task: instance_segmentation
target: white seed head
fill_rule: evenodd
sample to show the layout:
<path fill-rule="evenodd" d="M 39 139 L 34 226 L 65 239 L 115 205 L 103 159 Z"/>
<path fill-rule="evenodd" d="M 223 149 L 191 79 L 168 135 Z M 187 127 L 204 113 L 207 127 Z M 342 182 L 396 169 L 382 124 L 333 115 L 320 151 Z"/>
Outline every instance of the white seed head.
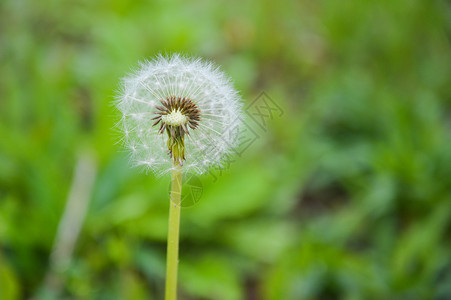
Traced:
<path fill-rule="evenodd" d="M 161 175 L 171 171 L 172 167 L 172 153 L 168 153 L 168 136 L 171 129 L 181 130 L 184 141 L 184 160 L 179 160 L 183 165 L 183 171 L 201 174 L 206 172 L 212 167 L 223 167 L 224 160 L 236 149 L 240 127 L 242 122 L 242 101 L 238 93 L 233 87 L 229 78 L 212 63 L 196 58 L 189 58 L 176 54 L 167 57 L 161 55 L 152 60 L 141 63 L 139 68 L 123 79 L 121 92 L 116 101 L 116 106 L 121 113 L 121 117 L 118 125 L 122 132 L 122 141 L 130 151 L 130 157 L 134 164 L 144 166 L 152 171 L 157 175 Z M 168 109 L 162 106 L 178 99 L 186 102 L 182 109 Z M 156 118 L 160 121 L 160 126 L 153 126 Z M 168 135 L 164 134 L 164 130 L 168 130 Z"/>

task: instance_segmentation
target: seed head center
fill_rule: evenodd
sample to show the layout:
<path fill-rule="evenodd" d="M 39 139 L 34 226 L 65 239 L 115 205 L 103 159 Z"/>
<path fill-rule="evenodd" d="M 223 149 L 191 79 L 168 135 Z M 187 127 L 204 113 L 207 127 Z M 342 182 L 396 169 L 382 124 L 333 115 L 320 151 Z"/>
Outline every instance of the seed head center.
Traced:
<path fill-rule="evenodd" d="M 163 115 L 162 114 L 161 119 L 165 124 L 173 126 L 181 126 L 182 124 L 186 124 L 188 120 L 187 116 L 185 116 L 179 109 L 171 111 L 169 114 Z"/>
<path fill-rule="evenodd" d="M 187 130 L 195 130 L 199 127 L 200 115 L 200 111 L 194 101 L 189 98 L 183 97 L 169 96 L 161 100 L 161 106 L 156 106 L 155 116 L 150 120 L 155 120 L 152 126 L 157 126 L 160 122 L 160 127 L 157 132 L 161 134 L 166 131 L 168 137 L 167 144 L 169 153 L 173 161 L 181 164 L 185 159 L 185 145 L 184 140 L 185 134 L 189 135 L 191 133 Z"/>

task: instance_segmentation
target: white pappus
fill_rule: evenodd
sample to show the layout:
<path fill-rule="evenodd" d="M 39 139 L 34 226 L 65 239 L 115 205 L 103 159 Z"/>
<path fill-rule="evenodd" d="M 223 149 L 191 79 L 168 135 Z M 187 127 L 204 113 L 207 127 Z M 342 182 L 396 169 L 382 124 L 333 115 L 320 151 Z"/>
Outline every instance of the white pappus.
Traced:
<path fill-rule="evenodd" d="M 242 122 L 242 99 L 233 86 L 230 79 L 213 63 L 197 58 L 191 58 L 176 54 L 169 56 L 158 55 L 154 60 L 142 62 L 138 69 L 122 79 L 121 90 L 115 102 L 117 108 L 122 114 L 118 126 L 122 132 L 122 143 L 129 149 L 132 162 L 137 165 L 146 167 L 157 175 L 161 175 L 171 171 L 175 163 L 183 166 L 183 171 L 200 174 L 207 172 L 212 167 L 223 167 L 224 162 L 237 146 Z"/>

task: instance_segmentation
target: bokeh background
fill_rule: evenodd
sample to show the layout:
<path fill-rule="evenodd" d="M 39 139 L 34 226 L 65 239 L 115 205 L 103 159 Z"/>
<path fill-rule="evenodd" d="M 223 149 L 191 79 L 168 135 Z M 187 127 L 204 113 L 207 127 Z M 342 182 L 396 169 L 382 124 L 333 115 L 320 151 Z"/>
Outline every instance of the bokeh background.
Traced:
<path fill-rule="evenodd" d="M 204 192 L 198 202 L 182 210 L 179 287 L 180 299 L 232 300 L 237 299 L 451 299 L 451 5 L 449 1 L 392 0 L 368 1 L 176 1 L 1 0 L 0 5 L 0 299 L 163 299 L 169 178 L 159 178 L 130 167 L 113 128 L 117 115 L 112 104 L 120 79 L 142 60 L 160 53 L 180 52 L 215 60 L 234 80 L 248 106 L 263 92 L 283 112 L 271 115 L 263 104 L 260 111 L 266 115 L 265 126 L 259 126 L 249 115 L 246 122 L 258 138 L 222 172 L 199 177 Z"/>

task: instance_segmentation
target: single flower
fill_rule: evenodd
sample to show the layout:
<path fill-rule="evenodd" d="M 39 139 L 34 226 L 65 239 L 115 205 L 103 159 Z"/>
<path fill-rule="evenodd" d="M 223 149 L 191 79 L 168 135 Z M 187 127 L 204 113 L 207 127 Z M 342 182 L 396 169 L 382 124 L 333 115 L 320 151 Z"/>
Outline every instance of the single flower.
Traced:
<path fill-rule="evenodd" d="M 122 114 L 119 125 L 123 133 L 123 142 L 130 151 L 131 159 L 136 165 L 145 166 L 159 176 L 172 170 L 175 164 L 183 165 L 183 171 L 201 174 L 207 172 L 210 167 L 222 167 L 225 159 L 237 145 L 242 111 L 242 103 L 239 94 L 233 87 L 229 78 L 212 63 L 196 58 L 189 58 L 177 54 L 167 57 L 161 55 L 152 60 L 141 63 L 139 68 L 123 79 L 121 92 L 115 104 Z"/>

